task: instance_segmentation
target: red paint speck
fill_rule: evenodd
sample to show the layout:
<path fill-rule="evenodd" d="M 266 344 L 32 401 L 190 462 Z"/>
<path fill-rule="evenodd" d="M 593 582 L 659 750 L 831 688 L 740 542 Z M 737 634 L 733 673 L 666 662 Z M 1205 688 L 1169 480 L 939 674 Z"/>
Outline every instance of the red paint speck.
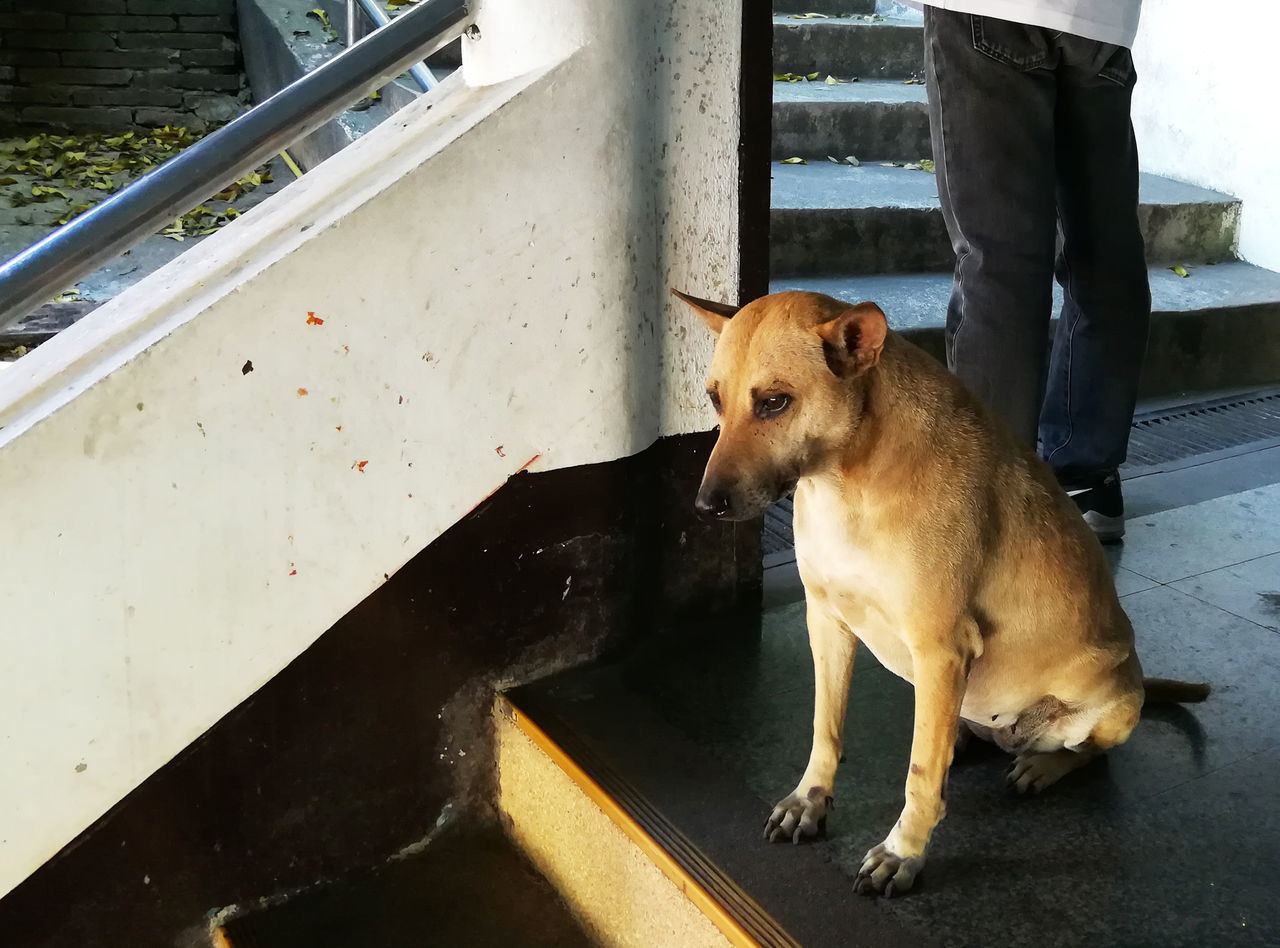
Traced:
<path fill-rule="evenodd" d="M 414 494 L 410 493 L 408 495 L 409 498 L 412 498 Z"/>
<path fill-rule="evenodd" d="M 505 457 L 504 446 L 500 445 L 495 448 L 495 451 L 499 457 Z"/>
<path fill-rule="evenodd" d="M 342 426 L 340 425 L 334 427 L 336 431 L 340 431 L 342 430 Z"/>
<path fill-rule="evenodd" d="M 297 570 L 293 568 L 295 564 L 291 563 L 289 565 L 291 569 L 288 575 L 293 576 L 297 575 Z"/>
<path fill-rule="evenodd" d="M 357 468 L 360 473 L 363 473 L 365 467 L 369 462 L 366 460 L 357 463 Z"/>
<path fill-rule="evenodd" d="M 349 347 L 345 345 L 342 347 L 344 352 L 349 353 Z"/>
<path fill-rule="evenodd" d="M 297 390 L 297 395 L 300 397 L 308 395 L 308 389 L 299 387 Z"/>
<path fill-rule="evenodd" d="M 324 319 L 316 316 L 314 312 L 308 311 L 306 321 L 307 325 L 313 325 L 318 326 L 324 324 Z"/>
<path fill-rule="evenodd" d="M 403 396 L 399 396 L 399 399 L 398 404 L 402 405 L 404 401 Z"/>
<path fill-rule="evenodd" d="M 540 453 L 534 455 L 510 476 L 514 476 L 527 470 L 541 457 Z M 469 512 L 474 511 L 497 492 L 503 485 L 500 484 L 488 493 L 478 503 L 473 506 Z"/>

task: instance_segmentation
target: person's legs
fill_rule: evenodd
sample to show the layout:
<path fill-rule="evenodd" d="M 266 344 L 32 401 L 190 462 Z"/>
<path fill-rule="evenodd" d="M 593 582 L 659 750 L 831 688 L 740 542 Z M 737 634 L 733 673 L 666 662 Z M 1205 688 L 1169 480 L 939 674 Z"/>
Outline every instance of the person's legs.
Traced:
<path fill-rule="evenodd" d="M 1054 121 L 1056 86 L 1053 70 L 1058 54 L 1046 30 L 929 7 L 925 10 L 925 51 L 932 143 L 941 206 L 957 257 L 946 331 L 948 366 L 1034 448 L 1040 414 L 1050 313 L 1056 228 Z"/>
<path fill-rule="evenodd" d="M 1040 427 L 1043 455 L 1066 486 L 1098 484 L 1124 461 L 1148 331 L 1150 297 L 1142 236 L 1138 224 L 1138 159 L 1130 118 L 1130 103 L 1134 74 L 1129 50 L 1064 35 L 1055 125 L 1057 138 L 1058 211 L 1063 234 L 1063 248 L 1057 273 L 1066 297 L 1055 337 Z"/>

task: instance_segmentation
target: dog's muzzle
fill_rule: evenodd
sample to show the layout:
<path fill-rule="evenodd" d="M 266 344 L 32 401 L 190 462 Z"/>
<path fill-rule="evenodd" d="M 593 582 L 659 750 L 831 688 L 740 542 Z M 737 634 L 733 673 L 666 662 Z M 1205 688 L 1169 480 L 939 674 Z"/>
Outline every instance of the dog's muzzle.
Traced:
<path fill-rule="evenodd" d="M 729 491 L 717 485 L 702 485 L 695 500 L 695 509 L 702 517 L 715 520 L 729 518 L 732 507 L 732 499 Z"/>

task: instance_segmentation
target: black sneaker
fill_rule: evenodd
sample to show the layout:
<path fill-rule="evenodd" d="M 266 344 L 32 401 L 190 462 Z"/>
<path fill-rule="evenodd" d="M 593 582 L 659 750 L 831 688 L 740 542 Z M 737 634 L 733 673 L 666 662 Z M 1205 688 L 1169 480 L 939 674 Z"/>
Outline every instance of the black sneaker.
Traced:
<path fill-rule="evenodd" d="M 1064 483 L 1063 488 L 1075 502 L 1085 521 L 1102 543 L 1106 544 L 1119 542 L 1125 534 L 1123 501 L 1120 479 L 1115 471 L 1106 474 L 1099 480 L 1081 484 Z"/>

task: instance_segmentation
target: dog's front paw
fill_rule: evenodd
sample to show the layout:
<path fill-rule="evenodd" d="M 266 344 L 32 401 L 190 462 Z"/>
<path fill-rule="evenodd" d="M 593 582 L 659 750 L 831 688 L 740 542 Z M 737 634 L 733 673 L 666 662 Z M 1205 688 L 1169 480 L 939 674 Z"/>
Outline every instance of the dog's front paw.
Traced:
<path fill-rule="evenodd" d="M 799 788 L 777 804 L 766 823 L 764 837 L 773 843 L 788 839 L 797 844 L 803 839 L 811 839 L 819 835 L 825 828 L 827 809 L 833 806 L 832 790 L 819 786 L 813 786 L 803 790 Z"/>
<path fill-rule="evenodd" d="M 924 865 L 924 856 L 902 857 L 890 848 L 885 842 L 872 848 L 866 855 L 854 883 L 855 892 L 868 895 L 881 893 L 888 897 L 910 890 Z"/>

